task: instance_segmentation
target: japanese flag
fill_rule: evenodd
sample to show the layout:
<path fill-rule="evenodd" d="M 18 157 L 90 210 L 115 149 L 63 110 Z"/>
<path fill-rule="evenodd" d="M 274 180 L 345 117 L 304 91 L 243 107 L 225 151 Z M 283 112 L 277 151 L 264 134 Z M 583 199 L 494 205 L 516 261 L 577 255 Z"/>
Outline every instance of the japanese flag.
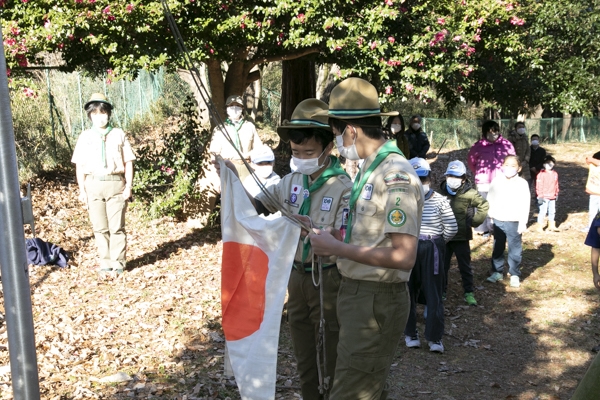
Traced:
<path fill-rule="evenodd" d="M 221 215 L 223 246 L 222 267 L 222 325 L 226 340 L 232 369 L 242 398 L 250 400 L 274 399 L 275 393 L 277 354 L 281 315 L 288 281 L 300 233 L 300 227 L 278 213 L 266 217 L 257 215 L 239 180 L 225 165 L 221 159 Z"/>

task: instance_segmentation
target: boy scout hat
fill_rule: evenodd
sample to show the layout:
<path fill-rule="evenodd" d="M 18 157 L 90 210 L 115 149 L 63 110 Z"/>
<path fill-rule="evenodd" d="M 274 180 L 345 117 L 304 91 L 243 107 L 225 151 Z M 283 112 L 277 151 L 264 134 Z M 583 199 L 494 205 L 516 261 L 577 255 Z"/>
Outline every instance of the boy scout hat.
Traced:
<path fill-rule="evenodd" d="M 414 169 L 416 174 L 420 177 L 425 177 L 429 175 L 431 171 L 431 168 L 429 164 L 425 159 L 417 157 L 416 157 L 409 160 L 410 164 L 412 165 Z"/>
<path fill-rule="evenodd" d="M 449 175 L 457 177 L 460 177 L 466 174 L 466 168 L 463 162 L 459 161 L 460 160 L 456 160 L 449 163 L 447 169 L 445 173 L 445 175 Z"/>
<path fill-rule="evenodd" d="M 105 95 L 101 93 L 93 93 L 91 96 L 89 101 L 85 103 L 84 108 L 85 110 L 92 103 L 97 102 L 107 104 L 112 108 L 112 104 L 108 101 Z"/>
<path fill-rule="evenodd" d="M 226 101 L 226 106 L 228 106 L 233 103 L 240 104 L 238 105 L 243 106 L 243 100 L 241 96 L 237 95 L 232 95 L 228 97 Z"/>
<path fill-rule="evenodd" d="M 359 78 L 348 78 L 337 85 L 331 92 L 328 111 L 320 111 L 316 116 L 326 116 L 343 120 L 380 116 L 394 116 L 398 115 L 398 111 L 383 113 L 380 108 L 379 101 L 379 97 L 376 88 L 366 80 Z"/>
<path fill-rule="evenodd" d="M 283 142 L 289 142 L 289 138 L 288 131 L 291 129 L 313 129 L 317 128 L 332 131 L 328 123 L 327 112 L 328 106 L 324 101 L 312 98 L 301 101 L 295 108 L 290 120 L 284 120 L 281 126 L 277 126 L 277 132 Z M 323 111 L 326 114 L 319 116 L 314 115 Z"/>
<path fill-rule="evenodd" d="M 275 158 L 274 154 L 270 147 L 266 146 L 260 146 L 250 151 L 250 156 L 251 162 L 257 164 L 261 162 L 274 162 Z"/>

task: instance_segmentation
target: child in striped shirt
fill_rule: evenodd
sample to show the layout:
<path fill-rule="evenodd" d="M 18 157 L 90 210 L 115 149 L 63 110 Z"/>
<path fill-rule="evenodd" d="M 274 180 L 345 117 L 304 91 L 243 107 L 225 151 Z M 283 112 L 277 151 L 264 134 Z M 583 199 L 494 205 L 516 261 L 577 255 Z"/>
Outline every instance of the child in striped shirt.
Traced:
<path fill-rule="evenodd" d="M 408 321 L 405 330 L 405 338 L 406 346 L 412 348 L 420 348 L 420 340 L 416 325 L 416 303 L 421 293 L 425 299 L 427 306 L 425 337 L 429 343 L 430 351 L 434 352 L 443 353 L 442 337 L 444 330 L 444 311 L 442 298 L 445 279 L 444 266 L 445 245 L 458 231 L 457 223 L 447 198 L 431 189 L 431 169 L 427 161 L 421 158 L 412 158 L 410 162 L 421 181 L 425 195 L 425 199 L 420 230 L 416 261 L 408 284 L 410 293 L 411 305 Z"/>

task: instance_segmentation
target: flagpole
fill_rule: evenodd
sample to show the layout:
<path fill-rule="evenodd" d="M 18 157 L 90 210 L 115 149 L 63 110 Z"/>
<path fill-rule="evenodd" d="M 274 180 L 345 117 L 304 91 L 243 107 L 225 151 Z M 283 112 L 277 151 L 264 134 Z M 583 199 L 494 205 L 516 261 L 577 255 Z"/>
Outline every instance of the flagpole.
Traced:
<path fill-rule="evenodd" d="M 0 267 L 5 309 L 13 396 L 14 400 L 39 400 L 40 396 L 35 343 L 27 258 L 26 253 L 23 215 L 21 204 L 15 141 L 10 104 L 2 30 L 0 29 L 0 106 L 0 249 Z"/>

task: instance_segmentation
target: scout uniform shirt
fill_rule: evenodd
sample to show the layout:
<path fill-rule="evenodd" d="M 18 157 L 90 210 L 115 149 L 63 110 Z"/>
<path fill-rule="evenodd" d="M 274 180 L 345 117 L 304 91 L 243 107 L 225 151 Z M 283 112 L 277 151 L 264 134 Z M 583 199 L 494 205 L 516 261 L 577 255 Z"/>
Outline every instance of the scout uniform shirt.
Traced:
<path fill-rule="evenodd" d="M 262 145 L 262 142 L 252 122 L 243 119 L 236 123 L 232 123 L 228 120 L 225 124 L 225 128 L 228 135 L 236 145 L 237 149 L 242 153 L 244 159 L 249 159 L 249 154 L 251 150 Z M 239 155 L 228 141 L 220 126 L 217 126 L 214 130 L 209 152 L 218 154 L 225 159 L 241 161 Z"/>
<path fill-rule="evenodd" d="M 119 128 L 112 128 L 105 138 L 105 151 L 103 159 L 102 151 L 103 141 L 99 133 L 94 129 L 84 130 L 79 137 L 71 161 L 81 168 L 85 175 L 113 175 L 124 174 L 125 170 L 125 163 L 135 160 L 135 156 L 127 139 L 123 130 Z"/>
<path fill-rule="evenodd" d="M 347 175 L 337 175 L 329 179 L 317 190 L 310 194 L 311 198 L 310 209 L 308 213 L 314 227 L 320 228 L 332 227 L 338 229 L 343 225 L 344 213 L 348 214 L 348 202 L 352 186 L 352 182 Z M 276 185 L 269 186 L 266 189 L 279 205 L 293 214 L 298 214 L 302 204 L 309 194 L 308 188 L 303 186 L 304 175 L 298 172 L 294 172 L 287 175 Z M 300 237 L 295 257 L 295 262 L 311 263 L 313 253 L 311 248 L 306 258 L 302 260 L 304 241 Z M 271 212 L 279 211 L 272 208 L 266 194 L 261 192 L 254 198 L 259 201 Z M 323 265 L 336 263 L 336 256 L 322 258 Z M 333 160 L 337 161 L 336 157 L 330 156 L 330 167 Z M 313 183 L 309 176 L 309 185 Z"/>
<path fill-rule="evenodd" d="M 424 200 L 423 190 L 419 179 L 410 163 L 401 155 L 397 153 L 390 153 L 372 172 L 362 188 L 357 188 L 361 191 L 356 203 L 352 221 L 350 244 L 365 247 L 393 247 L 389 234 L 394 233 L 403 233 L 418 237 L 420 229 Z M 383 282 L 389 283 L 408 282 L 411 271 L 400 270 L 362 264 L 358 262 L 344 258 L 338 257 L 337 263 L 341 274 L 349 279 Z M 361 175 L 365 173 L 376 158 L 378 151 L 366 158 L 361 168 Z"/>

